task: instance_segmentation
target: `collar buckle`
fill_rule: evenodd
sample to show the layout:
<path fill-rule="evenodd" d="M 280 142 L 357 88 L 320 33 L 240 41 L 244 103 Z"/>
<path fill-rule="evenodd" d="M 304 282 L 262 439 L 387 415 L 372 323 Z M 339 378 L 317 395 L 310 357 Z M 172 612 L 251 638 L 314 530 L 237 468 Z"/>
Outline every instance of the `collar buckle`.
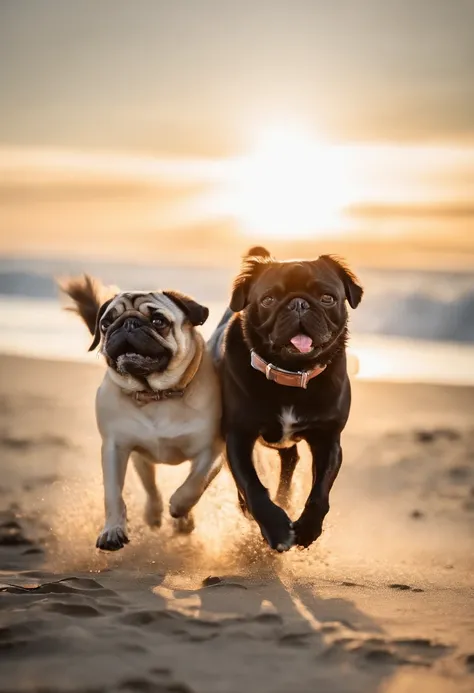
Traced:
<path fill-rule="evenodd" d="M 301 383 L 300 387 L 304 389 L 307 389 L 307 385 L 310 373 L 309 371 L 304 371 L 302 372 L 301 373 Z"/>

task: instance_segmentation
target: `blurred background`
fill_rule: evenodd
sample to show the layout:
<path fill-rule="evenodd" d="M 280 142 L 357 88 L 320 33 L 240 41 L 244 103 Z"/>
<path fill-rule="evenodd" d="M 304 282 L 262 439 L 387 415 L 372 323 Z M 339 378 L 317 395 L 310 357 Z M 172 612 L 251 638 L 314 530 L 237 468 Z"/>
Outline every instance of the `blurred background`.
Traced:
<path fill-rule="evenodd" d="M 81 322 L 62 310 L 53 278 L 86 271 L 123 288 L 178 288 L 211 306 L 208 335 L 225 305 L 241 254 L 254 243 L 265 244 L 278 258 L 313 257 L 329 252 L 344 256 L 367 288 L 364 301 L 352 317 L 352 353 L 358 361 L 358 378 L 474 384 L 474 3 L 470 0 L 340 0 L 324 3 L 313 0 L 192 0 L 114 0 L 67 2 L 60 0 L 2 0 L 0 7 L 0 351 L 66 359 L 96 359 L 86 353 L 89 339 Z"/>

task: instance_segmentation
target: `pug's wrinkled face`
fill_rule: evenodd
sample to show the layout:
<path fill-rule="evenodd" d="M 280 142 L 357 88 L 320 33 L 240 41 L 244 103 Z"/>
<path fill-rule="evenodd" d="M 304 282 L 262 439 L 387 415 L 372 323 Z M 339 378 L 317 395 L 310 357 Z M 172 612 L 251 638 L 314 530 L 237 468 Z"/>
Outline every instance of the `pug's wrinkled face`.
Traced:
<path fill-rule="evenodd" d="M 91 349 L 101 343 L 101 350 L 109 366 L 120 375 L 133 377 L 139 380 L 144 379 L 153 374 L 162 373 L 171 368 L 177 368 L 189 353 L 193 337 L 193 326 L 201 324 L 207 319 L 208 310 L 185 295 L 174 292 L 122 292 L 102 306 L 98 316 L 95 337 Z"/>
<path fill-rule="evenodd" d="M 355 277 L 345 265 L 330 256 L 323 256 L 314 261 L 299 261 L 277 262 L 268 255 L 261 257 L 249 257 L 245 259 L 242 271 L 235 281 L 231 305 L 234 310 L 245 310 L 245 327 L 253 346 L 260 355 L 291 370 L 309 367 L 313 363 L 325 363 L 325 357 L 338 342 L 345 342 L 348 316 L 346 300 L 354 309 L 361 300 L 362 290 Z"/>

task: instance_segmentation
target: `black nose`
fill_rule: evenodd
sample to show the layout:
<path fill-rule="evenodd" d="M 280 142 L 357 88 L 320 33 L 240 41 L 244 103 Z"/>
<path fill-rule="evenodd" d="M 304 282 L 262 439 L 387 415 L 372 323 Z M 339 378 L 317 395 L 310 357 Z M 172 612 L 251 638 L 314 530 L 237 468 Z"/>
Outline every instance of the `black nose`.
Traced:
<path fill-rule="evenodd" d="M 123 328 L 127 331 L 130 332 L 140 327 L 141 323 L 137 318 L 130 317 L 125 320 L 123 324 Z"/>
<path fill-rule="evenodd" d="M 292 299 L 287 306 L 289 310 L 293 310 L 299 314 L 303 314 L 305 312 L 309 310 L 310 306 L 309 302 L 302 298 L 298 297 Z"/>

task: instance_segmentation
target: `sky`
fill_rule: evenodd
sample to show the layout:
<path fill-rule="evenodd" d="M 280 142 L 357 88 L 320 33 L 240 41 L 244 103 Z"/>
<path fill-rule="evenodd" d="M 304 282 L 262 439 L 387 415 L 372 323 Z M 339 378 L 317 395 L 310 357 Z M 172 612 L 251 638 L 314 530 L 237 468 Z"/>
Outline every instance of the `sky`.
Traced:
<path fill-rule="evenodd" d="M 474 140 L 474 2 L 467 0 L 254 0 L 112 0 L 69 2 L 62 0 L 2 0 L 0 7 L 0 82 L 1 142 L 10 144 L 53 145 L 130 149 L 151 152 L 217 154 L 234 150 L 248 128 L 277 114 L 299 114 L 325 136 L 339 140 L 452 141 Z"/>
<path fill-rule="evenodd" d="M 215 163 L 232 159 L 251 149 L 257 133 L 276 123 L 295 122 L 327 146 L 346 147 L 348 166 L 354 168 L 352 194 L 340 202 L 354 209 L 353 219 L 364 217 L 365 228 L 392 238 L 395 218 L 411 217 L 404 231 L 449 236 L 450 232 L 464 243 L 472 236 L 474 185 L 474 0 L 133 0 L 20 0 L 0 0 L 0 199 L 6 206 L 7 227 L 0 225 L 0 232 L 15 231 L 5 248 L 11 251 L 18 237 L 28 244 L 36 232 L 55 239 L 55 224 L 74 207 L 55 209 L 50 191 L 36 189 L 39 173 L 42 184 L 48 179 L 77 205 L 77 193 L 63 190 L 72 175 L 95 181 L 89 175 L 110 155 L 107 174 L 83 211 L 86 224 L 99 216 L 112 234 L 116 221 L 104 198 L 104 185 L 117 184 L 113 171 L 120 159 L 128 192 L 120 191 L 131 225 L 150 206 L 150 166 L 167 172 L 175 158 L 185 161 L 183 183 L 187 188 L 215 176 Z M 146 189 L 144 205 L 129 200 L 129 188 L 136 188 L 137 176 Z M 25 216 L 24 203 L 30 203 L 36 226 Z M 158 200 L 156 212 L 147 218 L 150 225 L 160 216 Z M 263 226 L 269 217 L 258 216 Z"/>

